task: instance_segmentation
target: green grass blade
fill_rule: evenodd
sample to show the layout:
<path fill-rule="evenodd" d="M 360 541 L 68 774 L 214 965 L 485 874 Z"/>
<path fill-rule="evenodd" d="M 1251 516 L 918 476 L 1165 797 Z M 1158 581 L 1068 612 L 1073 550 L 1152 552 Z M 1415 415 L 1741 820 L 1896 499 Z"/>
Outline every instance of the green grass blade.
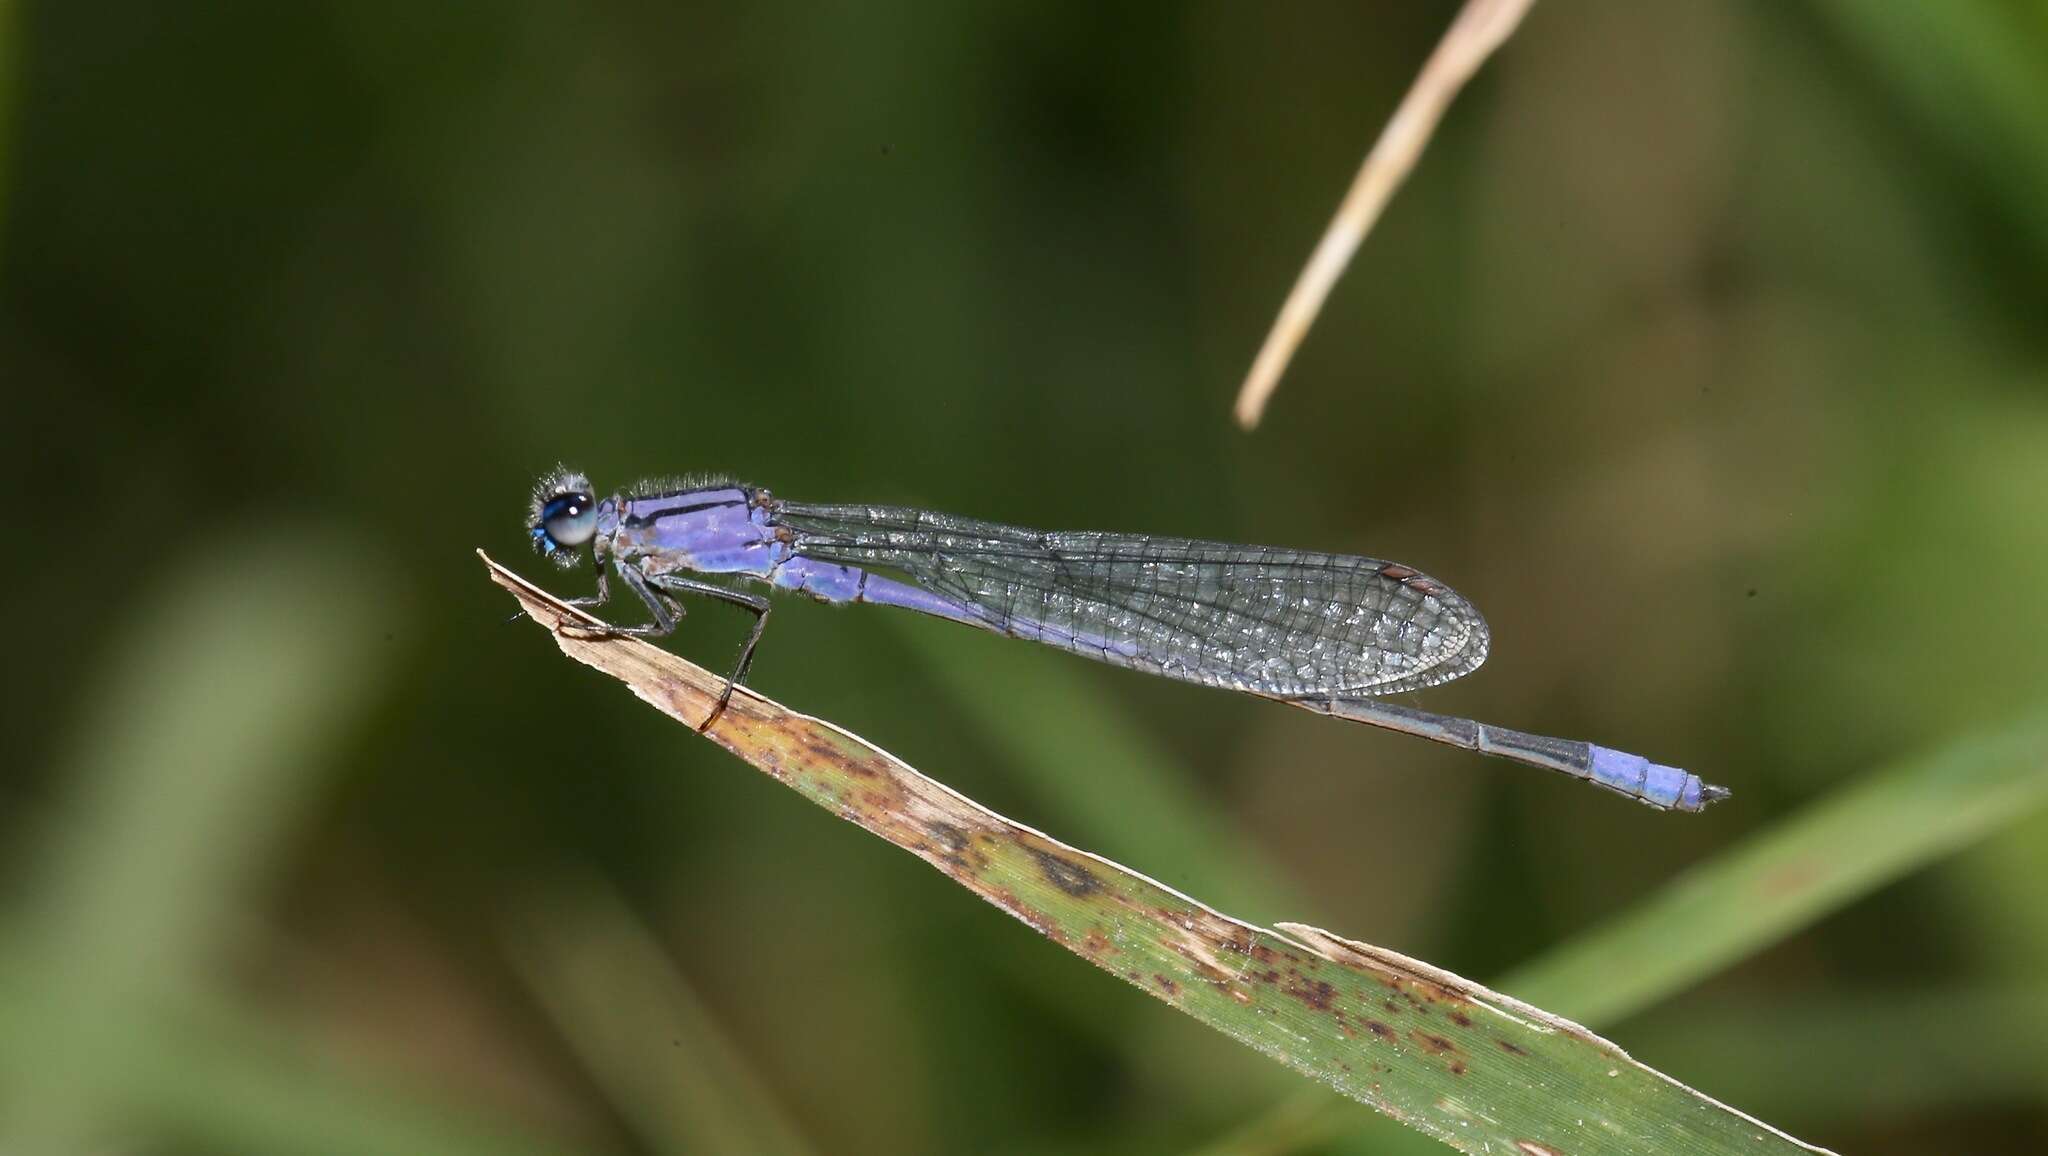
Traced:
<path fill-rule="evenodd" d="M 54 822 L 48 854 L 15 935 L 23 959 L 20 1030 L 30 1037 L 31 1062 L 13 1071 L 4 1092 L 5 1148 L 11 1151 L 76 1151 L 124 1114 L 137 1024 L 149 1024 L 154 1008 L 205 987 L 212 956 L 243 919 L 238 902 L 314 788 L 335 729 L 367 700 L 387 610 L 376 598 L 377 568 L 345 543 L 251 532 L 238 545 L 205 554 L 199 565 L 172 573 L 90 696 L 64 782 L 72 789 Z"/>
<path fill-rule="evenodd" d="M 806 1156 L 813 1151 L 776 1100 L 767 1081 L 756 1074 L 654 936 L 619 897 L 594 883 L 570 888 L 535 905 L 507 933 L 512 960 L 594 1080 L 651 1153 L 745 1152 L 762 1156 Z M 663 1025 L 658 1033 L 642 1030 L 649 1022 Z"/>
<path fill-rule="evenodd" d="M 1412 959 L 1295 924 L 1271 931 L 1241 922 L 1114 863 L 1072 848 L 983 808 L 843 730 L 742 690 L 706 736 L 813 802 L 910 852 L 1069 951 L 1293 1069 L 1463 1151 L 1591 1154 L 1653 1151 L 1683 1154 L 1809 1152 L 1813 1149 L 1631 1060 L 1621 1050 L 1576 1025 Z M 687 726 L 702 725 L 722 687 L 722 679 L 654 646 L 629 638 L 584 638 L 561 632 L 562 624 L 595 621 L 485 559 L 494 580 L 511 592 L 568 656 L 626 683 L 636 695 Z"/>
<path fill-rule="evenodd" d="M 0 239 L 4 239 L 7 216 L 8 195 L 12 174 L 12 146 L 15 134 L 15 110 L 20 79 L 19 19 L 15 0 L 0 0 Z"/>
<path fill-rule="evenodd" d="M 1642 1052 L 1683 1055 L 1717 1072 L 1716 1091 L 1773 1106 L 1809 1125 L 1869 1128 L 1874 1105 L 1898 1120 L 1954 1113 L 1963 1107 L 2039 1103 L 2043 1072 L 2048 1070 L 2048 987 L 2037 983 L 1991 986 L 1945 981 L 1910 989 L 1886 988 L 1704 1000 L 1654 1013 L 1633 1025 L 1632 1040 Z M 1798 1075 L 1759 1070 L 1754 1061 L 1758 1039 L 1797 1040 L 1801 1063 Z"/>
<path fill-rule="evenodd" d="M 1816 7 L 1852 49 L 1869 58 L 1872 76 L 1895 89 L 1910 115 L 1980 172 L 1987 187 L 2003 201 L 2013 225 L 2030 233 L 2037 248 L 2048 248 L 2048 215 L 2039 210 L 2048 193 L 2048 80 L 2040 66 L 2041 40 L 2015 7 L 1976 0 L 1949 0 L 1941 4 L 1903 4 L 1887 0 L 1825 0 Z"/>
<path fill-rule="evenodd" d="M 1870 776 L 1738 848 L 1679 877 L 1644 904 L 1501 980 L 1504 990 L 1579 1019 L 1603 1024 L 1624 1017 L 1788 935 L 1846 904 L 2031 812 L 2048 799 L 2048 712 L 1996 732 L 1981 734 Z"/>
<path fill-rule="evenodd" d="M 334 1056 L 331 1040 L 298 1037 L 240 1002 L 199 995 L 131 1022 L 116 1054 L 105 1056 L 102 1090 L 118 1098 L 124 1116 L 154 1143 L 110 1150 L 203 1152 L 255 1156 L 418 1156 L 566 1156 L 586 1149 L 550 1143 L 481 1110 L 464 1112 L 443 1092 L 421 1087 L 417 1073 L 381 1072 Z M 17 947 L 0 964 L 0 1066 L 11 1072 L 34 1068 L 44 1059 L 43 1010 L 28 995 L 28 963 Z M 40 1152 L 94 1151 L 91 1147 L 19 1149 Z"/>

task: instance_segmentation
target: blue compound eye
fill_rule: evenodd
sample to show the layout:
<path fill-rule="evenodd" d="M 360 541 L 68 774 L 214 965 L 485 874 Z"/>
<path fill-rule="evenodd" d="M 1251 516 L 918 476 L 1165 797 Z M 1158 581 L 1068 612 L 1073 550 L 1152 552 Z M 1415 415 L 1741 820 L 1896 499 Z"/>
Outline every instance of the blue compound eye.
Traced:
<path fill-rule="evenodd" d="M 596 504 L 589 494 L 572 492 L 561 494 L 550 499 L 542 506 L 539 528 L 557 548 L 572 549 L 590 540 L 596 530 Z"/>

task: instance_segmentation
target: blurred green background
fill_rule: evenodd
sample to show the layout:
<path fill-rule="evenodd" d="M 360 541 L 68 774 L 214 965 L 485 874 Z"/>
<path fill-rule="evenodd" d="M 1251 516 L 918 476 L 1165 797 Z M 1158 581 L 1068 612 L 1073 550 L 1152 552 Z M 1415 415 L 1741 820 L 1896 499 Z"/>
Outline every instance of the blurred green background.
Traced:
<path fill-rule="evenodd" d="M 2048 699 L 2048 9 L 2036 3 L 1544 3 L 1463 98 L 1334 297 L 1256 435 L 1228 423 L 1235 384 L 1364 150 L 1454 11 L 1452 4 L 459 5 L 0 3 L 0 455 L 13 464 L 6 772 L 0 779 L 0 1147 L 10 1152 L 1166 1153 L 1193 1150 L 1346 1152 L 1435 1151 L 1356 1104 L 1298 1144 L 1257 1123 L 1305 1084 L 1066 954 L 914 860 L 809 806 L 558 654 L 481 575 L 479 545 L 568 594 L 589 588 L 523 552 L 526 487 L 560 459 L 609 489 L 652 474 L 727 471 L 799 499 L 899 501 L 1037 526 L 1144 530 L 1365 552 L 1422 566 L 1482 606 L 1496 641 L 1481 674 L 1406 702 L 1649 753 L 1735 790 L 1704 817 L 1661 816 L 1555 778 L 1262 703 L 1164 683 L 910 616 L 784 603 L 754 669 L 763 691 L 846 726 L 996 809 L 1262 923 L 1302 919 L 1482 978 L 1509 972 L 1888 761 L 2001 726 Z M 2048 1116 L 2048 821 L 2015 813 L 2009 826 L 1606 1032 L 1645 1061 L 1807 1139 L 1858 1152 L 2036 1151 Z M 744 621 L 697 607 L 672 647 L 722 669 Z"/>

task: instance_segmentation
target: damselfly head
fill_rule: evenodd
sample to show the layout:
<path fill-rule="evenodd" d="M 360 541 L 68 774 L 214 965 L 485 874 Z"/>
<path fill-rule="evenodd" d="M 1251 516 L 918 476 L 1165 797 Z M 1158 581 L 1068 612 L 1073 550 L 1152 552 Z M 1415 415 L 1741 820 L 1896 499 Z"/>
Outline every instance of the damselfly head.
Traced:
<path fill-rule="evenodd" d="M 531 539 L 537 552 L 566 567 L 576 563 L 579 548 L 594 536 L 597 520 L 597 504 L 589 483 L 583 475 L 562 468 L 543 478 L 535 487 L 529 518 Z"/>

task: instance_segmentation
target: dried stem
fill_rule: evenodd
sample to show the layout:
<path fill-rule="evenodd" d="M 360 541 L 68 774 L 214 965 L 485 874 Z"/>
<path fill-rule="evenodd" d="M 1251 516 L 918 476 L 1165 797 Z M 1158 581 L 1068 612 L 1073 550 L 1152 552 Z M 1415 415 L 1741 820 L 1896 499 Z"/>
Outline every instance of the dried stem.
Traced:
<path fill-rule="evenodd" d="M 1286 299 L 1243 384 L 1235 406 L 1235 418 L 1246 430 L 1256 427 L 1285 370 L 1332 289 L 1393 194 L 1413 168 L 1453 98 L 1518 25 L 1534 0 L 1468 0 L 1373 145 L 1339 208 Z"/>

